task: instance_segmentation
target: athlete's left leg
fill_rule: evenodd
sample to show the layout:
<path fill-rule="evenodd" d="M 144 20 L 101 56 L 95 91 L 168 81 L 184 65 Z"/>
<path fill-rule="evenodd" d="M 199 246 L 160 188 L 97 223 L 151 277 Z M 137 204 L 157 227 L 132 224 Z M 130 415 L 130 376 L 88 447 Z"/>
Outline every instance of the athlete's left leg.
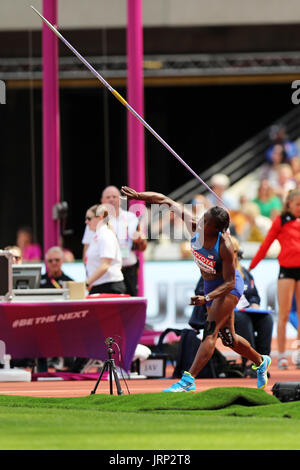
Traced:
<path fill-rule="evenodd" d="M 268 381 L 268 377 L 267 373 L 271 363 L 271 358 L 267 355 L 260 355 L 250 344 L 246 339 L 236 334 L 234 328 L 234 312 L 233 310 L 227 321 L 224 325 L 220 330 L 220 335 L 224 344 L 242 356 L 245 357 L 254 363 L 253 367 L 257 373 L 257 387 L 262 389 L 266 387 Z"/>
<path fill-rule="evenodd" d="M 220 336 L 224 345 L 229 347 L 237 353 L 253 362 L 256 366 L 260 365 L 262 361 L 262 357 L 250 344 L 246 339 L 239 335 L 235 332 L 234 323 L 234 312 L 233 309 L 227 320 L 220 330 Z"/>

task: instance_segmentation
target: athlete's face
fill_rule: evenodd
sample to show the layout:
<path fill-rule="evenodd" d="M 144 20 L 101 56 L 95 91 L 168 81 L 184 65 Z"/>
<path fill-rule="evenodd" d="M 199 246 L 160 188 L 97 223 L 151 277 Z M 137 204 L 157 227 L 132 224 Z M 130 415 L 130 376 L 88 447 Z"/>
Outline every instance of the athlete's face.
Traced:
<path fill-rule="evenodd" d="M 300 196 L 295 196 L 289 203 L 289 209 L 292 214 L 296 217 L 300 217 Z"/>
<path fill-rule="evenodd" d="M 214 218 L 209 211 L 205 213 L 203 217 L 203 223 L 204 237 L 207 236 L 213 236 L 217 234 L 218 232 L 218 230 L 216 226 Z"/>

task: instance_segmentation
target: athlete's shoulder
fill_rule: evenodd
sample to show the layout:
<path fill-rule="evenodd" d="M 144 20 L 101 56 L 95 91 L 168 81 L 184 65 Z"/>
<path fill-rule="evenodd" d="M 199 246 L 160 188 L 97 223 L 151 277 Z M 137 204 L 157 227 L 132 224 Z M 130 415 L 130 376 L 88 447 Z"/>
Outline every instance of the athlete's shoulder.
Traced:
<path fill-rule="evenodd" d="M 230 233 L 226 232 L 224 233 L 222 233 L 220 239 L 220 253 L 223 258 L 224 256 L 225 255 L 233 255 L 234 250 L 231 238 Z"/>
<path fill-rule="evenodd" d="M 220 242 L 221 243 L 227 246 L 232 246 L 232 242 L 230 233 L 228 232 L 224 232 L 226 233 L 221 233 Z"/>

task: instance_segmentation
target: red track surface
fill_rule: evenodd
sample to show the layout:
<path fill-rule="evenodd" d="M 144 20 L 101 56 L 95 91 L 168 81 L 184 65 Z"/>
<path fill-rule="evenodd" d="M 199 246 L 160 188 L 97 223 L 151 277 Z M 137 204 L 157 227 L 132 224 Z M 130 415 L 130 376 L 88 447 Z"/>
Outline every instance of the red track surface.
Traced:
<path fill-rule="evenodd" d="M 42 397 L 81 397 L 90 395 L 96 384 L 96 380 L 68 381 L 55 380 L 55 381 L 15 382 L 0 382 L 0 394 L 5 395 L 33 396 Z M 130 394 L 145 393 L 157 393 L 170 386 L 176 379 L 126 379 L 127 387 L 123 379 L 119 379 L 124 394 L 128 394 L 128 389 Z M 290 358 L 290 365 L 288 370 L 278 370 L 276 357 L 277 351 L 276 337 L 272 342 L 272 363 L 269 371 L 271 375 L 266 388 L 266 392 L 272 394 L 272 387 L 277 382 L 300 382 L 300 369 L 296 369 Z M 211 388 L 220 387 L 245 387 L 256 388 L 256 378 L 245 378 L 196 379 L 196 392 L 200 392 Z M 101 380 L 98 386 L 96 393 L 110 394 L 109 383 L 107 380 Z M 223 352 L 229 352 L 228 348 L 224 349 L 218 339 L 217 348 Z M 167 366 L 167 376 L 171 376 L 173 370 L 172 366 Z M 114 383 L 113 384 L 113 393 L 118 394 Z M 289 340 L 287 345 L 290 349 L 293 341 Z"/>
<path fill-rule="evenodd" d="M 50 381 L 42 382 L 38 381 L 34 382 L 4 382 L 0 383 L 0 394 L 7 395 L 32 396 L 43 397 L 79 397 L 88 396 L 94 388 L 96 380 L 85 380 L 83 381 Z M 130 394 L 145 393 L 157 393 L 170 386 L 176 380 L 164 379 L 127 379 L 126 381 Z M 256 388 L 256 379 L 247 377 L 247 378 L 196 379 L 196 391 L 199 392 L 216 387 L 232 387 L 234 386 Z M 266 387 L 266 392 L 272 394 L 272 386 L 277 382 L 300 382 L 300 372 L 293 364 L 287 371 L 278 370 L 276 361 L 272 361 L 275 363 L 269 368 L 271 376 Z M 101 380 L 97 389 L 96 394 L 103 393 L 110 394 L 109 382 Z M 125 382 L 121 378 L 120 383 L 124 394 L 128 394 Z M 118 394 L 114 383 L 113 388 L 114 394 Z"/>

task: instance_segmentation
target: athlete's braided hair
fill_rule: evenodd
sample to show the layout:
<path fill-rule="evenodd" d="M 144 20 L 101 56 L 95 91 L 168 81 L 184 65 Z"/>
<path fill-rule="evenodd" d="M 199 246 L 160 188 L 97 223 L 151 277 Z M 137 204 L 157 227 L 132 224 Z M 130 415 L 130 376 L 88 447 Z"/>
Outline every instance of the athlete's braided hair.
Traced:
<path fill-rule="evenodd" d="M 212 217 L 214 218 L 216 226 L 219 232 L 223 233 L 226 232 L 229 227 L 230 221 L 229 213 L 224 209 L 220 207 L 216 206 L 212 207 L 209 211 Z"/>

